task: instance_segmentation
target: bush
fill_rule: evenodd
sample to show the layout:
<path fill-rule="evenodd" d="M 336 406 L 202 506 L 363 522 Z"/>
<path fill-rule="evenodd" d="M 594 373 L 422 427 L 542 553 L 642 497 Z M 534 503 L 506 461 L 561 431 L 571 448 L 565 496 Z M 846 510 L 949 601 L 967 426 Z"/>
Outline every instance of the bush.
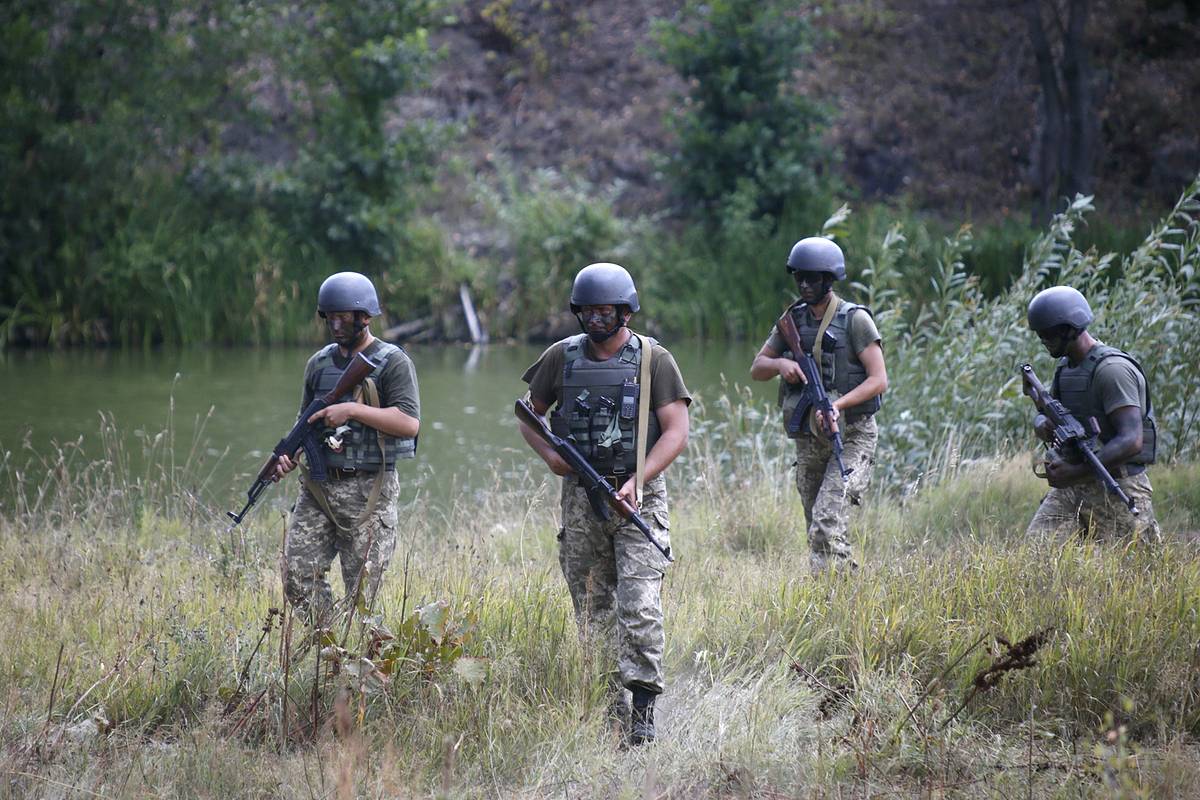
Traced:
<path fill-rule="evenodd" d="M 500 189 L 483 189 L 489 209 L 504 237 L 502 263 L 484 289 L 494 307 L 488 329 L 496 336 L 529 335 L 529 322 L 546 320 L 566 311 L 574 275 L 585 265 L 600 261 L 623 261 L 628 254 L 632 225 L 620 219 L 613 208 L 619 185 L 603 191 L 583 179 L 546 169 L 534 172 L 524 186 L 512 172 L 502 175 Z M 635 264 L 628 266 L 637 280 L 642 275 Z"/>
<path fill-rule="evenodd" d="M 1195 365 L 1200 362 L 1200 339 L 1196 335 L 1197 268 L 1200 264 L 1200 178 L 1187 189 L 1175 207 L 1129 255 L 1079 250 L 1072 241 L 1086 214 L 1094 210 L 1091 197 L 1079 196 L 1026 251 L 1023 271 L 1005 291 L 990 299 L 981 289 L 978 277 L 967 274 L 963 256 L 972 245 L 969 228 L 943 242 L 941 258 L 930 268 L 930 280 L 939 292 L 929 301 L 917 302 L 894 292 L 876 315 L 888 355 L 890 387 L 881 416 L 879 462 L 894 480 L 912 480 L 974 457 L 1017 445 L 1030 446 L 1031 405 L 1021 394 L 1017 366 L 1029 361 L 1047 382 L 1053 367 L 1036 337 L 1027 330 L 1025 313 L 1028 302 L 1039 289 L 1060 283 L 1075 286 L 1087 297 L 1097 317 L 1090 329 L 1096 336 L 1135 355 L 1145 367 L 1159 424 L 1159 459 L 1170 459 L 1193 450 L 1198 442 Z M 870 277 L 870 292 L 897 285 L 897 266 L 883 258 L 882 268 Z"/>

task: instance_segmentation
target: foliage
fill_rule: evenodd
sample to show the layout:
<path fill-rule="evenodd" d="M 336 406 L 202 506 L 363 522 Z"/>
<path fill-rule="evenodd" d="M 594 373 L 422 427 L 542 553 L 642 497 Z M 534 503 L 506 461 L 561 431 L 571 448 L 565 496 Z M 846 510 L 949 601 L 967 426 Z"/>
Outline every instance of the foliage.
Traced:
<path fill-rule="evenodd" d="M 1200 445 L 1195 364 L 1200 363 L 1200 338 L 1197 334 L 1197 273 L 1200 263 L 1199 180 L 1186 190 L 1176 205 L 1127 255 L 1077 246 L 1093 199 L 1081 196 L 1026 246 L 1019 271 L 996 294 L 983 290 L 984 279 L 970 268 L 977 241 L 974 228 L 965 225 L 943 236 L 919 217 L 890 217 L 874 208 L 858 218 L 843 206 L 818 228 L 837 239 L 849 255 L 850 281 L 838 287 L 838 293 L 871 308 L 883 340 L 889 378 L 880 424 L 876 479 L 890 489 L 910 489 L 974 459 L 1029 446 L 1030 404 L 1020 393 L 1016 366 L 1029 361 L 1048 382 L 1053 366 L 1024 322 L 1027 303 L 1040 288 L 1060 283 L 1076 286 L 1088 297 L 1098 317 L 1091 329 L 1099 338 L 1131 352 L 1146 367 L 1159 428 L 1159 459 L 1176 458 Z M 639 240 L 644 253 L 632 261 L 661 265 L 649 275 L 646 308 L 664 328 L 712 336 L 766 336 L 772 319 L 792 300 L 781 263 L 791 239 L 761 231 L 703 257 L 686 253 L 693 241 Z M 1093 241 L 1114 235 L 1102 231 Z"/>
<path fill-rule="evenodd" d="M 377 274 L 400 258 L 417 189 L 429 181 L 431 133 L 390 119 L 394 97 L 416 86 L 430 59 L 424 27 L 432 9 L 426 0 L 311 5 L 211 3 L 200 9 L 171 0 L 158 0 L 146 7 L 120 3 L 20 2 L 4 6 L 0 72 L 6 94 L 0 180 L 5 191 L 0 222 L 0 341 L 123 343 L 242 341 L 275 341 L 305 329 L 316 285 L 326 274 L 348 266 Z"/>
<path fill-rule="evenodd" d="M 248 160 L 243 152 L 234 153 L 189 176 L 196 189 L 211 198 L 263 204 L 296 242 L 323 251 L 337 262 L 353 264 L 372 274 L 395 259 L 403 228 L 400 223 L 412 212 L 417 188 L 429 182 L 432 144 L 428 131 L 410 124 L 393 124 L 388 116 L 395 97 L 418 86 L 430 60 L 426 26 L 432 13 L 431 0 L 373 0 L 353 3 L 326 2 L 310 5 L 298 19 L 291 5 L 267 6 L 251 32 L 269 37 L 259 45 L 276 62 L 270 81 L 280 88 L 287 124 L 284 144 L 296 152 L 293 158 L 278 164 L 262 159 Z M 265 121 L 269 128 L 252 132 L 260 136 L 272 136 L 281 122 L 272 115 Z"/>
<path fill-rule="evenodd" d="M 1039 10 L 1048 22 L 1046 32 L 1057 55 L 1068 36 L 1069 8 L 1088 9 L 1085 48 L 1072 76 L 1082 90 L 1091 87 L 1090 105 L 1101 122 L 1090 131 L 1095 147 L 1068 135 L 1067 149 L 1080 154 L 1094 150 L 1095 191 L 1110 213 L 1168 205 L 1197 169 L 1199 129 L 1182 98 L 1195 95 L 1200 85 L 1200 61 L 1192 44 L 1198 37 L 1196 7 L 1155 0 L 1090 0 L 1072 5 L 1046 0 L 980 5 L 934 1 L 823 0 L 820 21 L 824 43 L 816 59 L 812 83 L 837 88 L 838 118 L 833 134 L 844 155 L 839 172 L 869 198 L 911 197 L 922 207 L 955 218 L 965 213 L 991 221 L 1003 215 L 1029 220 L 1028 205 L 1039 188 L 1039 175 L 1057 156 L 1038 147 L 1043 132 L 1062 118 L 1047 118 L 1040 104 L 1042 88 L 1028 13 Z M 1062 210 L 1070 196 L 1049 197 L 1054 210 Z"/>
<path fill-rule="evenodd" d="M 757 216 L 742 197 L 737 208 L 730 208 L 720 230 L 693 225 L 676 237 L 667 231 L 647 230 L 637 240 L 636 252 L 630 261 L 651 267 L 644 281 L 647 299 L 643 302 L 647 315 L 665 329 L 696 337 L 729 338 L 757 338 L 792 299 L 786 288 L 785 259 L 796 238 L 793 225 L 782 225 L 772 232 L 771 220 Z"/>
<path fill-rule="evenodd" d="M 579 30 L 585 30 L 588 26 L 585 10 L 563 3 L 551 3 L 544 0 L 488 0 L 478 12 L 480 17 L 509 48 L 521 51 L 529 60 L 533 75 L 542 79 L 550 71 L 552 58 L 558 50 L 564 50 L 574 45 L 573 38 Z"/>
<path fill-rule="evenodd" d="M 1159 457 L 1168 459 L 1192 451 L 1198 442 L 1195 365 L 1200 362 L 1200 338 L 1196 334 L 1197 269 L 1200 265 L 1200 183 L 1199 179 L 1186 190 L 1174 208 L 1128 256 L 1076 249 L 1072 241 L 1086 214 L 1093 210 L 1092 198 L 1079 196 L 1027 250 L 1021 275 L 1001 294 L 990 298 L 981 291 L 978 278 L 966 273 L 962 256 L 972 245 L 968 229 L 946 240 L 926 279 L 937 294 L 924 303 L 893 296 L 893 309 L 878 318 L 888 355 L 890 387 L 881 416 L 879 461 L 899 480 L 915 480 L 937 464 L 948 466 L 963 459 L 987 455 L 1028 440 L 1029 407 L 1020 394 L 1017 365 L 1030 361 L 1047 381 L 1052 367 L 1037 339 L 1030 334 L 1025 323 L 1025 307 L 1038 289 L 1057 284 L 1073 285 L 1086 295 L 1098 319 L 1089 329 L 1099 338 L 1134 353 L 1146 369 L 1159 426 Z M 886 274 L 875 274 L 874 283 L 896 280 Z"/>
<path fill-rule="evenodd" d="M 747 206 L 754 216 L 780 217 L 789 198 L 802 197 L 816 188 L 819 163 L 830 156 L 818 143 L 825 117 L 818 105 L 793 88 L 793 76 L 809 49 L 814 35 L 807 20 L 787 4 L 749 0 L 689 0 L 675 18 L 656 27 L 656 37 L 662 59 L 676 70 L 689 87 L 681 112 L 667 121 L 678 139 L 678 153 L 669 159 L 669 172 L 681 203 L 720 224 L 727 212 L 744 217 Z"/>
<path fill-rule="evenodd" d="M 486 296 L 495 307 L 488 323 L 493 336 L 521 335 L 532 321 L 544 320 L 565 311 L 576 271 L 590 263 L 608 260 L 621 262 L 627 253 L 631 225 L 618 217 L 613 205 L 620 186 L 603 190 L 580 178 L 545 169 L 533 172 L 525 183 L 510 171 L 503 174 L 499 190 L 482 189 L 483 198 L 507 240 L 503 265 L 484 280 Z"/>

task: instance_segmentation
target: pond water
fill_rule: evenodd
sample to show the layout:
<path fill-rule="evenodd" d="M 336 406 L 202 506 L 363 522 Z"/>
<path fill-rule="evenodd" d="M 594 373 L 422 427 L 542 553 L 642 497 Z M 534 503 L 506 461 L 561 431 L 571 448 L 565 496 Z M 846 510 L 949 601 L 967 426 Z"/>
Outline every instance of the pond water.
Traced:
<path fill-rule="evenodd" d="M 82 440 L 76 462 L 103 457 L 107 449 L 100 429 L 107 426 L 124 445 L 132 471 L 154 469 L 143 457 L 145 446 L 170 425 L 176 465 L 186 462 L 195 442 L 197 470 L 208 476 L 203 489 L 206 500 L 237 510 L 250 480 L 281 436 L 290 428 L 299 407 L 301 374 L 312 348 L 208 349 L 177 351 L 16 351 L 0 354 L 0 459 L 7 450 L 6 476 L 0 474 L 0 496 L 12 491 L 14 469 L 36 477 L 40 461 L 64 444 Z M 474 348 L 451 345 L 419 345 L 408 349 L 418 371 L 422 408 L 422 423 L 418 459 L 400 466 L 406 495 L 421 491 L 433 502 L 447 502 L 453 494 L 489 487 L 497 480 L 542 467 L 520 438 L 512 412 L 513 401 L 525 391 L 519 375 L 539 355 L 542 346 L 496 345 Z M 668 343 L 694 396 L 711 401 L 733 383 L 748 384 L 748 368 L 758 343 L 711 344 Z M 775 383 L 754 384 L 755 396 L 773 398 Z"/>

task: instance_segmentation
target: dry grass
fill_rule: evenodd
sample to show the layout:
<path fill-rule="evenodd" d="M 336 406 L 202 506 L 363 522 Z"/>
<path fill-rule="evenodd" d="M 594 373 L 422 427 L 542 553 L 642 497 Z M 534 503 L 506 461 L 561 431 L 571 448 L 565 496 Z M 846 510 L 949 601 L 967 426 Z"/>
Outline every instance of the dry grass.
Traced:
<path fill-rule="evenodd" d="M 668 691 L 661 702 L 662 741 L 634 753 L 618 750 L 605 731 L 602 668 L 580 650 L 553 549 L 553 487 L 536 482 L 482 495 L 484 503 L 427 515 L 416 507 L 372 619 L 334 631 L 343 649 L 336 675 L 285 612 L 276 568 L 283 519 L 266 507 L 233 542 L 214 513 L 191 522 L 180 503 L 123 520 L 122 499 L 88 495 L 84 510 L 41 526 L 32 512 L 0 518 L 0 670 L 4 775 L 0 797 L 494 797 L 1040 796 L 1188 796 L 1200 783 L 1192 740 L 1200 730 L 1199 620 L 1200 565 L 1193 542 L 1175 541 L 1149 553 L 1072 542 L 1055 547 L 1024 542 L 1021 534 L 1040 494 L 1021 459 L 975 464 L 904 499 L 877 497 L 858 512 L 853 530 L 865 568 L 852 576 L 810 578 L 783 451 L 753 447 L 719 464 L 694 451 L 675 486 L 673 543 L 679 554 L 666 585 Z M 1157 504 L 1169 533 L 1200 528 L 1197 466 L 1156 468 Z M 1056 629 L 1031 664 L 971 696 L 972 683 L 1003 650 L 997 636 L 1015 642 L 1046 626 Z M 413 609 L 438 600 L 449 603 L 447 648 L 438 652 L 403 623 Z M 370 633 L 382 626 L 397 635 L 390 678 L 373 692 L 360 659 L 384 657 Z M 482 671 L 456 667 L 461 645 Z"/>

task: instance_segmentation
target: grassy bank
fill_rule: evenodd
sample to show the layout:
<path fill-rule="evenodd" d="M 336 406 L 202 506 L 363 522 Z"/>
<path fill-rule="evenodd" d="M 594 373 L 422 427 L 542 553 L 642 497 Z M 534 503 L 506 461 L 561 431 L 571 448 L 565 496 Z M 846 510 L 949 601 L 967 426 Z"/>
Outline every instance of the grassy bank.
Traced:
<path fill-rule="evenodd" d="M 434 516 L 413 507 L 374 616 L 333 631 L 323 662 L 284 610 L 277 566 L 284 519 L 266 507 L 231 538 L 210 511 L 162 491 L 157 502 L 131 506 L 103 480 L 85 507 L 82 492 L 64 496 L 73 514 L 48 495 L 37 514 L 18 509 L 0 519 L 0 733 L 4 764 L 0 797 L 629 797 L 1040 796 L 1193 796 L 1200 786 L 1193 742 L 1199 733 L 1200 563 L 1191 533 L 1200 528 L 1200 466 L 1156 467 L 1156 507 L 1169 541 L 1158 550 L 1025 541 L 1022 532 L 1043 490 L 1022 458 L 981 461 L 905 497 L 880 492 L 858 511 L 853 532 L 864 568 L 849 576 L 810 577 L 785 455 L 771 439 L 753 436 L 731 459 L 719 460 L 695 443 L 673 481 L 673 541 L 678 560 L 666 583 L 668 691 L 661 701 L 662 740 L 650 748 L 623 753 L 605 731 L 601 669 L 579 645 L 554 551 L 554 487 L 537 475 L 524 485 L 496 487 L 483 502 Z M 1006 652 L 997 636 L 1014 643 L 1048 630 L 1032 666 L 1010 670 L 964 705 L 975 677 Z M 370 644 L 385 627 L 396 638 Z"/>

